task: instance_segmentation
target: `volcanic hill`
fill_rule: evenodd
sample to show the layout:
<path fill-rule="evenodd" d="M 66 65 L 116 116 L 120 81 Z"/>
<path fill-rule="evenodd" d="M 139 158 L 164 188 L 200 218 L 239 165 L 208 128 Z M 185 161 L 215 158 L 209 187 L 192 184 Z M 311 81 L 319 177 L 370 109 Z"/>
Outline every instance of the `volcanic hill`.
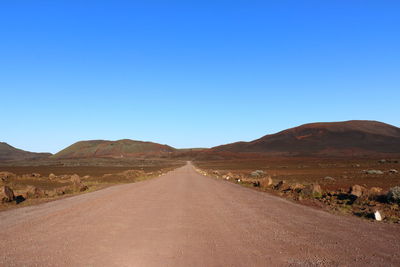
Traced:
<path fill-rule="evenodd" d="M 0 142 L 0 161 L 8 161 L 21 160 L 42 159 L 50 157 L 53 154 L 47 153 L 37 153 L 26 151 L 19 149 L 16 148 L 6 143 L 2 142 Z"/>
<path fill-rule="evenodd" d="M 275 134 L 267 135 L 259 139 L 249 142 L 240 142 L 214 147 L 211 151 L 220 152 L 234 152 L 261 153 L 275 155 L 314 156 L 368 156 L 392 154 L 400 155 L 400 128 L 380 122 L 374 121 L 368 121 L 354 120 L 352 121 L 304 124 L 300 126 L 282 131 Z"/>
<path fill-rule="evenodd" d="M 175 151 L 176 149 L 167 145 L 156 144 L 158 143 L 137 141 L 126 139 L 116 141 L 98 140 L 82 141 L 75 143 L 55 154 L 53 158 L 63 159 L 86 158 L 117 158 L 134 157 L 140 155 L 150 154 L 159 155 Z"/>

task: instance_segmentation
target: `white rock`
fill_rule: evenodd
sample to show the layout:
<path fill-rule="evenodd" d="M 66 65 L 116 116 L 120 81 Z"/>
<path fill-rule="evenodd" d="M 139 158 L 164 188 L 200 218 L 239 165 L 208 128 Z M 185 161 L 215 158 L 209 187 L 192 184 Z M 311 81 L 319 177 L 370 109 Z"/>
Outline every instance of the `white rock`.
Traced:
<path fill-rule="evenodd" d="M 382 221 L 382 217 L 379 211 L 375 211 L 374 216 L 375 214 L 375 219 L 378 221 Z"/>

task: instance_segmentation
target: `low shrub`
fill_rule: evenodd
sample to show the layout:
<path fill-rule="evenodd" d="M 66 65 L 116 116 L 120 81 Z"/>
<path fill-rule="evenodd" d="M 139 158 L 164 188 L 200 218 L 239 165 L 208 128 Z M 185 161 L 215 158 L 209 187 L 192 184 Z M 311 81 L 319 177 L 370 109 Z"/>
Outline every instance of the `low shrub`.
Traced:
<path fill-rule="evenodd" d="M 388 193 L 387 196 L 388 201 L 393 202 L 400 203 L 400 186 L 396 186 L 396 187 L 391 188 Z"/>
<path fill-rule="evenodd" d="M 263 177 L 265 174 L 265 172 L 261 170 L 256 170 L 252 172 L 251 173 L 251 177 L 256 178 Z"/>

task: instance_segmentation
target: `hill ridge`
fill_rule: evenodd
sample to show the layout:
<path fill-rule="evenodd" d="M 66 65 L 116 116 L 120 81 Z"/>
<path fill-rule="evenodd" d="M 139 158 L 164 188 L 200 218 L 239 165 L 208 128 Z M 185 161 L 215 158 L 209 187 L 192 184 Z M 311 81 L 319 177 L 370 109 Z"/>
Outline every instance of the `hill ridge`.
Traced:
<path fill-rule="evenodd" d="M 38 159 L 47 158 L 52 155 L 51 153 L 35 152 L 26 151 L 12 146 L 5 142 L 0 142 L 0 161 L 12 161 L 17 160 Z"/>
<path fill-rule="evenodd" d="M 147 141 L 142 141 L 127 139 L 121 139 L 116 141 L 108 140 L 92 140 L 78 141 L 55 154 L 52 158 L 114 158 L 131 157 L 143 154 L 161 154 L 175 151 L 176 149 L 170 146 Z"/>
<path fill-rule="evenodd" d="M 269 134 L 249 142 L 241 141 L 212 148 L 213 151 L 222 152 L 240 152 L 263 153 L 289 155 L 358 155 L 371 154 L 394 153 L 400 153 L 400 129 L 392 125 L 376 121 L 358 120 L 349 120 L 351 121 L 333 122 L 324 122 L 310 123 L 287 129 L 273 134 Z"/>

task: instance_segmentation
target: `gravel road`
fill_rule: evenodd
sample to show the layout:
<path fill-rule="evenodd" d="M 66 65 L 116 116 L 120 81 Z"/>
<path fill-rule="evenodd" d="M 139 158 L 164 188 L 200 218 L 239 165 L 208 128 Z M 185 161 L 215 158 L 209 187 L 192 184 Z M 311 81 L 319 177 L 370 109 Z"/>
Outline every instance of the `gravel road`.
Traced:
<path fill-rule="evenodd" d="M 290 202 L 286 200 L 224 181 L 202 176 L 194 172 L 193 165 L 189 164 L 161 177 L 142 182 L 115 186 L 102 190 L 39 205 L 0 212 L 0 266 L 339 266 L 400 266 L 400 226 L 366 221 L 355 217 L 339 216 Z"/>

